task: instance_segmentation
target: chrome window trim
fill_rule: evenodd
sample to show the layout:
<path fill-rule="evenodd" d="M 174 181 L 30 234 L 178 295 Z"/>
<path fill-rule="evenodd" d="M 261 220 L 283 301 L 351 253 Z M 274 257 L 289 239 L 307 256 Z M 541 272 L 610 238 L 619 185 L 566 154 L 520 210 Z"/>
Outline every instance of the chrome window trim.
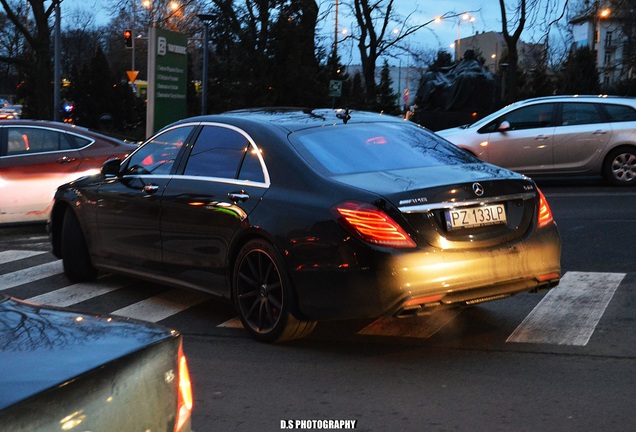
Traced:
<path fill-rule="evenodd" d="M 200 121 L 196 122 L 192 122 L 180 123 L 172 127 L 161 130 L 161 133 L 178 127 L 189 126 L 209 126 L 220 127 L 232 130 L 238 133 L 248 140 L 253 152 L 255 151 L 259 159 L 265 182 L 260 182 L 240 181 L 236 179 L 227 179 L 212 177 L 202 177 L 212 179 L 216 181 L 222 181 L 225 183 L 248 184 L 253 185 L 260 184 L 260 187 L 269 187 L 271 183 L 269 173 L 266 165 L 264 161 L 259 147 L 249 134 L 242 129 L 236 126 L 224 123 L 209 121 Z M 198 176 L 193 176 L 191 177 L 202 178 Z"/>
<path fill-rule="evenodd" d="M 486 205 L 498 202 L 521 199 L 526 200 L 532 199 L 536 197 L 535 192 L 526 192 L 517 194 L 497 196 L 493 197 L 481 198 L 471 200 L 456 202 L 451 201 L 411 206 L 401 206 L 397 208 L 403 213 L 424 213 L 436 210 L 444 210 L 482 205 Z"/>
<path fill-rule="evenodd" d="M 270 184 L 260 182 L 256 182 L 248 180 L 231 179 L 214 177 L 171 174 L 128 174 L 121 177 L 126 179 L 141 178 L 145 180 L 150 179 L 180 179 L 213 182 L 238 185 L 239 186 L 249 186 L 266 189 L 269 188 Z M 115 176 L 108 176 L 107 179 L 117 178 Z"/>
<path fill-rule="evenodd" d="M 85 140 L 91 141 L 88 144 L 82 147 L 62 150 L 58 150 L 38 152 L 24 154 L 14 155 L 3 155 L 6 157 L 12 157 L 27 156 L 39 154 L 51 154 L 72 151 L 78 151 L 83 150 L 87 148 L 96 142 L 96 139 L 74 132 L 45 126 L 31 125 L 22 125 L 10 124 L 8 125 L 2 125 L 2 128 L 11 128 L 34 129 L 44 129 L 51 132 L 74 135 Z"/>

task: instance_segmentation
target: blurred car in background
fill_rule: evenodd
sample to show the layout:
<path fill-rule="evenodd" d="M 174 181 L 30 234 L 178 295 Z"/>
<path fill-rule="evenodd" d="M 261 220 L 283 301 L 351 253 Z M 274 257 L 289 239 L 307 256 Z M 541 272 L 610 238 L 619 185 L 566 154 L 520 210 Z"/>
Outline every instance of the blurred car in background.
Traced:
<path fill-rule="evenodd" d="M 0 120 L 20 119 L 22 112 L 22 105 L 7 105 L 0 108 Z"/>
<path fill-rule="evenodd" d="M 46 222 L 54 193 L 58 186 L 79 177 L 98 172 L 104 161 L 117 157 L 124 157 L 138 146 L 91 131 L 88 129 L 56 122 L 24 120 L 7 120 L 0 122 L 0 223 L 39 222 Z"/>
<path fill-rule="evenodd" d="M 604 176 L 612 185 L 627 186 L 636 186 L 636 98 L 602 96 L 557 96 L 536 98 L 516 102 L 472 124 L 435 132 L 440 136 L 475 155 L 484 161 L 532 176 L 555 175 Z"/>
<path fill-rule="evenodd" d="M 27 303 L 10 297 L 0 296 L 0 424 L 3 431 L 21 432 L 73 430 L 90 431 L 123 431 L 188 432 L 191 428 L 192 393 L 187 361 L 182 349 L 182 338 L 179 333 L 158 325 L 112 316 L 94 316 L 66 309 Z"/>

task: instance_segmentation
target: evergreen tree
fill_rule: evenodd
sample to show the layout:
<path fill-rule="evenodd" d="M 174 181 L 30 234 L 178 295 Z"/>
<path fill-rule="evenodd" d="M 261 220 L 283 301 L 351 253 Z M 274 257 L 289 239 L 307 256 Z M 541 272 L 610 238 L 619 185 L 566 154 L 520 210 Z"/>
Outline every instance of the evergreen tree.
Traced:
<path fill-rule="evenodd" d="M 444 50 L 438 50 L 437 55 L 434 61 L 429 66 L 429 70 L 435 72 L 440 70 L 440 68 L 451 66 L 453 64 L 451 55 L 448 51 Z"/>
<path fill-rule="evenodd" d="M 583 47 L 572 52 L 564 64 L 559 74 L 558 80 L 559 84 L 558 89 L 560 94 L 598 94 L 600 91 L 599 74 L 596 65 L 595 53 L 589 47 Z"/>
<path fill-rule="evenodd" d="M 390 70 L 388 62 L 385 59 L 383 67 L 381 70 L 380 81 L 376 88 L 376 102 L 377 106 L 374 108 L 378 111 L 393 114 L 398 114 L 399 110 L 396 102 L 397 100 L 397 94 L 393 92 L 392 86 L 393 84 L 390 74 Z"/>

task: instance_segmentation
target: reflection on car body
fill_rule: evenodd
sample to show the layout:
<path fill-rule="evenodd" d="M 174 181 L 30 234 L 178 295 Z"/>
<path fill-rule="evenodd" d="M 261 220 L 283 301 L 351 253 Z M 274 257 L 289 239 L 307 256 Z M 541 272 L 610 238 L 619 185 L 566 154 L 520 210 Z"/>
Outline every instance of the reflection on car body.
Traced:
<path fill-rule="evenodd" d="M 560 278 L 560 238 L 548 205 L 532 179 L 480 161 L 413 123 L 387 115 L 333 110 L 260 109 L 187 119 L 165 128 L 126 159 L 106 162 L 100 174 L 59 187 L 49 223 L 54 254 L 63 259 L 66 276 L 75 281 L 93 279 L 99 270 L 124 273 L 175 286 L 204 290 L 233 301 L 246 330 L 259 341 L 281 341 L 306 336 L 320 320 L 417 315 L 445 307 L 471 304 L 555 286 Z M 458 223 L 455 216 L 463 211 L 475 213 Z"/>
<path fill-rule="evenodd" d="M 105 160 L 116 157 L 124 157 L 134 150 L 137 146 L 79 127 L 53 122 L 22 120 L 8 120 L 0 123 L 0 223 L 46 222 L 49 213 L 53 195 L 57 186 L 81 176 L 97 173 Z"/>
<path fill-rule="evenodd" d="M 190 430 L 190 416 L 192 408 L 192 396 L 187 361 L 183 353 L 181 336 L 176 332 L 157 325 L 113 316 L 96 316 L 65 309 L 27 303 L 0 295 L 0 423 L 3 431 L 23 432 L 64 430 L 101 431 L 144 431 L 186 432 Z"/>
<path fill-rule="evenodd" d="M 531 99 L 514 103 L 470 125 L 440 131 L 436 133 L 458 146 L 469 151 L 485 161 L 529 175 L 603 175 L 611 184 L 625 186 L 636 185 L 636 98 L 592 96 L 556 96 Z"/>

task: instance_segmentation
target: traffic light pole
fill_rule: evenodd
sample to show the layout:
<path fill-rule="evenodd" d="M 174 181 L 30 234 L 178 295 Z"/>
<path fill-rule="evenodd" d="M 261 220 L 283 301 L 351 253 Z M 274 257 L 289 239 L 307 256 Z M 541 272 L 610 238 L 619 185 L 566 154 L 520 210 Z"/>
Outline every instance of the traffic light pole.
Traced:
<path fill-rule="evenodd" d="M 60 22 L 61 18 L 60 9 L 60 0 L 55 5 L 54 49 L 54 96 L 53 121 L 60 121 L 61 113 L 60 114 L 61 106 L 61 72 L 60 57 L 61 47 Z"/>
<path fill-rule="evenodd" d="M 132 6 L 132 10 L 133 22 L 131 28 L 132 50 L 132 66 L 131 70 L 134 71 L 136 70 L 135 65 L 135 31 L 136 17 L 136 13 L 135 0 L 131 0 Z"/>

